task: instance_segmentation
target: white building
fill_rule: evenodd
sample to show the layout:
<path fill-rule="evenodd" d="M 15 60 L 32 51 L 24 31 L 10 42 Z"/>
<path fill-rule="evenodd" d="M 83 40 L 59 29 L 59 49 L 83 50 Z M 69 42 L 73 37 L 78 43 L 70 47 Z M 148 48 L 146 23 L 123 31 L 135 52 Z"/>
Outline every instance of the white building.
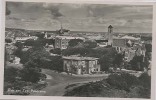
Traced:
<path fill-rule="evenodd" d="M 29 39 L 37 40 L 38 37 L 36 36 L 29 36 L 27 37 L 17 37 L 14 39 L 18 42 L 24 42 Z"/>
<path fill-rule="evenodd" d="M 80 57 L 70 56 L 68 57 L 63 57 L 63 69 L 65 72 L 69 72 L 75 74 L 91 74 L 95 72 L 99 72 L 100 70 L 100 65 L 98 63 L 98 58 L 90 57 Z"/>
<path fill-rule="evenodd" d="M 19 57 L 15 57 L 13 63 L 16 64 L 20 64 L 20 58 Z"/>

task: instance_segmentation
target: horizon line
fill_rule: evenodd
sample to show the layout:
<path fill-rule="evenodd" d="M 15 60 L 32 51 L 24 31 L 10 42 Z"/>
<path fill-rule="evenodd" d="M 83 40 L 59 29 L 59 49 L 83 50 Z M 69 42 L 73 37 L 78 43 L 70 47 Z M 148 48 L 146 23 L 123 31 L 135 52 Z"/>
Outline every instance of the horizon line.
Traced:
<path fill-rule="evenodd" d="M 34 31 L 54 31 L 55 32 L 59 30 L 60 29 L 56 30 L 45 30 L 35 29 L 31 29 L 17 28 L 5 27 L 6 30 L 6 28 L 15 29 L 25 30 Z M 87 31 L 75 30 L 70 30 L 70 32 L 89 32 L 93 33 L 94 32 L 99 33 L 97 32 L 101 33 L 102 33 L 102 32 L 103 31 L 89 31 L 85 30 Z M 139 33 L 148 34 L 146 33 L 151 34 L 153 33 L 151 32 L 112 32 L 115 33 Z M 104 30 L 103 33 L 106 33 L 108 32 L 104 32 Z"/>

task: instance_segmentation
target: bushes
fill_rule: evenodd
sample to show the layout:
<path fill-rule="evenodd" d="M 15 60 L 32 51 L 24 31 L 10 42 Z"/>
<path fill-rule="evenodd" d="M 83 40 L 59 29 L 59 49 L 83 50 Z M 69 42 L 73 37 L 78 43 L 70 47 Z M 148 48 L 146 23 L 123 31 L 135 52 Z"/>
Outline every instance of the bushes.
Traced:
<path fill-rule="evenodd" d="M 134 76 L 127 73 L 122 73 L 120 74 L 112 74 L 107 78 L 107 82 L 112 86 L 116 87 L 114 88 L 122 89 L 128 91 L 129 91 L 130 87 L 133 85 L 134 85 L 138 84 L 139 80 L 138 81 L 137 77 Z"/>
<path fill-rule="evenodd" d="M 50 51 L 51 53 L 60 55 L 61 53 L 61 49 L 59 48 L 55 48 L 57 49 L 51 49 Z"/>
<path fill-rule="evenodd" d="M 5 39 L 6 44 L 7 43 L 11 43 L 12 41 L 12 39 Z"/>
<path fill-rule="evenodd" d="M 26 63 L 24 68 L 21 72 L 21 79 L 24 81 L 35 83 L 39 81 L 41 76 L 40 70 L 34 62 L 30 61 L 27 63 Z"/>
<path fill-rule="evenodd" d="M 132 70 L 136 70 L 139 71 L 143 70 L 144 65 L 143 60 L 143 55 L 139 56 L 135 55 L 137 56 L 134 56 L 132 60 L 130 62 Z"/>
<path fill-rule="evenodd" d="M 65 56 L 75 55 L 80 54 L 82 56 L 86 56 L 84 55 L 88 54 L 89 50 L 88 48 L 80 47 L 79 48 L 73 47 L 74 48 L 69 48 L 62 51 L 62 54 Z"/>
<path fill-rule="evenodd" d="M 140 80 L 142 85 L 144 86 L 142 87 L 149 88 L 151 87 L 151 77 L 147 74 L 149 73 L 145 73 L 141 74 L 141 76 L 139 77 L 139 81 Z"/>
<path fill-rule="evenodd" d="M 17 79 L 16 78 L 18 75 L 19 70 L 10 66 L 10 67 L 7 68 L 7 66 L 4 70 L 4 81 L 7 82 L 13 82 Z"/>
<path fill-rule="evenodd" d="M 48 58 L 52 61 L 49 62 L 50 66 L 49 64 L 49 69 L 55 70 L 59 72 L 62 72 L 63 70 L 63 61 L 61 56 L 52 56 Z"/>
<path fill-rule="evenodd" d="M 83 40 L 79 39 L 73 39 L 68 42 L 69 47 L 73 47 L 78 45 L 78 44 L 83 42 Z"/>
<path fill-rule="evenodd" d="M 101 81 L 95 82 L 90 82 L 85 84 L 78 87 L 76 87 L 72 90 L 66 92 L 65 96 L 74 96 L 93 97 L 111 97 L 128 98 L 150 98 L 150 76 L 147 75 L 149 74 L 144 73 L 139 77 L 137 77 L 133 75 L 126 73 L 121 73 L 119 74 L 111 74 L 108 78 Z"/>
<path fill-rule="evenodd" d="M 65 95 L 63 96 L 74 96 L 89 97 L 93 97 L 97 95 L 98 93 L 99 95 L 102 90 L 102 85 L 98 83 L 100 82 L 94 83 L 96 82 L 91 82 L 89 83 L 75 88 L 71 91 L 66 91 Z"/>
<path fill-rule="evenodd" d="M 131 75 L 127 73 L 123 73 L 119 74 L 114 74 L 110 75 L 107 79 L 107 82 L 112 86 L 118 89 L 126 90 L 128 92 L 127 97 L 134 98 L 134 97 L 139 98 L 150 98 L 151 83 L 151 79 L 149 75 L 147 73 L 143 73 L 140 77 L 136 78 L 138 77 Z"/>
<path fill-rule="evenodd" d="M 93 48 L 97 47 L 97 45 L 96 41 L 86 40 L 88 41 L 86 41 L 82 43 L 85 48 Z"/>

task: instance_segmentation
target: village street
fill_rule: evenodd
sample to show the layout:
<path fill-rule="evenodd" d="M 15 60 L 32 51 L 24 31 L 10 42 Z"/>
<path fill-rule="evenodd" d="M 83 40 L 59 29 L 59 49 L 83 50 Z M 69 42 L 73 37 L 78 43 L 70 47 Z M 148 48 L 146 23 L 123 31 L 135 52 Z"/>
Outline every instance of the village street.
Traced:
<path fill-rule="evenodd" d="M 73 76 L 55 72 L 51 70 L 43 69 L 42 68 L 42 72 L 47 75 L 47 80 L 46 80 L 48 83 L 47 87 L 46 87 L 40 91 L 46 91 L 43 93 L 44 92 L 40 93 L 31 93 L 30 95 L 46 96 L 63 96 L 66 90 L 65 87 L 67 87 L 69 85 L 76 83 L 85 83 L 95 81 L 101 80 L 108 77 L 106 76 L 108 75 L 93 76 L 95 75 L 87 76 Z"/>

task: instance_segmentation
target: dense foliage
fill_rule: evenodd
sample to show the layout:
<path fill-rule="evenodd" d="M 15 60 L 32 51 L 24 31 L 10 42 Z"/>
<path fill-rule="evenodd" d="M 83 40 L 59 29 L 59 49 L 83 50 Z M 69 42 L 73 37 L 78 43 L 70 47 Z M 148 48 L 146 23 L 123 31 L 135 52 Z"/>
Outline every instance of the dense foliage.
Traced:
<path fill-rule="evenodd" d="M 130 62 L 132 71 L 133 70 L 137 70 L 138 71 L 143 70 L 144 67 L 143 56 L 134 56 L 132 60 Z"/>
<path fill-rule="evenodd" d="M 25 66 L 21 72 L 21 80 L 29 82 L 35 83 L 39 81 L 41 76 L 41 72 L 40 74 L 41 70 L 38 68 L 38 64 L 35 63 L 31 61 L 27 62 L 24 66 Z"/>
<path fill-rule="evenodd" d="M 51 53 L 60 55 L 62 52 L 60 48 L 54 48 L 56 49 L 51 49 L 50 51 Z"/>
<path fill-rule="evenodd" d="M 83 42 L 83 40 L 79 39 L 73 39 L 69 41 L 68 44 L 69 47 L 73 47 L 78 45 L 78 44 Z"/>
<path fill-rule="evenodd" d="M 86 48 L 93 48 L 97 47 L 97 45 L 96 41 L 86 40 L 88 41 L 83 42 L 83 46 Z"/>
<path fill-rule="evenodd" d="M 76 86 L 77 84 L 74 85 L 73 89 L 68 89 L 69 87 L 67 89 L 65 96 L 74 96 L 91 97 L 111 97 L 128 98 L 150 98 L 150 94 L 151 86 L 150 88 L 151 81 L 150 76 L 147 75 L 149 74 L 144 73 L 139 77 L 134 76 L 127 73 L 123 73 L 119 74 L 112 74 L 106 79 L 100 81 L 94 82 L 90 82 L 83 85 L 77 86 Z"/>
<path fill-rule="evenodd" d="M 5 39 L 6 44 L 7 43 L 11 43 L 13 41 L 10 39 Z"/>

